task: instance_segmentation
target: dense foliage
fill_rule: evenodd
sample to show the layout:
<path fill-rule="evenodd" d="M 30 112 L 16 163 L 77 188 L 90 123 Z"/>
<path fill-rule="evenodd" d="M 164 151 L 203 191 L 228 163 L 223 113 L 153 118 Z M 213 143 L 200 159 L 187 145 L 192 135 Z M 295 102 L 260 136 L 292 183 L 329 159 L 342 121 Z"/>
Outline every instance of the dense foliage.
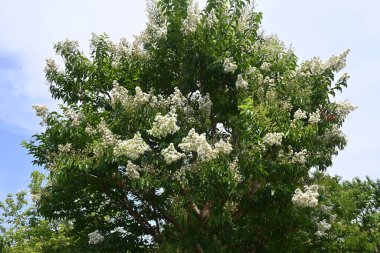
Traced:
<path fill-rule="evenodd" d="M 92 35 L 89 57 L 79 50 L 76 41 L 66 41 L 55 44 L 56 53 L 62 57 L 64 66 L 60 67 L 52 60 L 47 61 L 46 74 L 52 96 L 62 101 L 61 112 L 51 112 L 43 105 L 34 105 L 46 129 L 24 145 L 35 158 L 35 162 L 48 170 L 47 182 L 39 191 L 36 202 L 38 213 L 50 221 L 69 221 L 70 232 L 86 243 L 78 252 L 323 252 L 349 252 L 350 244 L 372 228 L 363 252 L 378 249 L 378 183 L 370 181 L 339 184 L 338 180 L 311 171 L 325 171 L 334 155 L 346 145 L 346 139 L 340 129 L 347 115 L 355 107 L 347 102 L 334 102 L 335 93 L 347 85 L 348 74 L 336 75 L 344 68 L 347 51 L 326 61 L 316 58 L 300 63 L 293 51 L 275 37 L 265 35 L 260 29 L 261 13 L 255 12 L 250 0 L 209 0 L 202 12 L 189 0 L 161 0 L 147 4 L 149 21 L 145 31 L 130 45 L 125 39 L 116 45 L 105 35 Z M 349 191 L 354 197 L 356 188 L 369 198 L 352 203 Z M 364 206 L 369 205 L 370 214 L 364 215 Z M 335 195 L 335 191 L 347 192 L 346 196 Z M 357 222 L 347 219 L 351 215 Z"/>

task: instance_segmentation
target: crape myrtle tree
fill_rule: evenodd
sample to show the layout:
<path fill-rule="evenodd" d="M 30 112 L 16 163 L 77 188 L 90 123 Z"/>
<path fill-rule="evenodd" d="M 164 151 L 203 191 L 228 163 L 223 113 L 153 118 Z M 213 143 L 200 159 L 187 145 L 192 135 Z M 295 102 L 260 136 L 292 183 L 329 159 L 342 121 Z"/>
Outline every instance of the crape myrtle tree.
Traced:
<path fill-rule="evenodd" d="M 334 155 L 345 146 L 346 140 L 340 129 L 348 113 L 355 108 L 347 102 L 337 103 L 334 99 L 335 92 L 346 86 L 347 74 L 336 76 L 344 67 L 347 51 L 326 61 L 316 58 L 300 63 L 293 51 L 275 37 L 265 35 L 260 29 L 261 13 L 255 11 L 250 0 L 209 0 L 202 11 L 189 0 L 161 0 L 148 3 L 148 22 L 145 30 L 130 44 L 123 38 L 119 44 L 112 43 L 106 35 L 92 35 L 89 57 L 79 50 L 77 42 L 69 40 L 55 44 L 56 53 L 63 58 L 63 66 L 59 67 L 53 60 L 47 60 L 46 75 L 52 96 L 62 102 L 60 112 L 50 111 L 44 105 L 33 105 L 46 128 L 24 145 L 35 158 L 34 163 L 45 167 L 48 172 L 48 179 L 41 191 L 37 205 L 39 212 L 49 220 L 61 219 L 70 220 L 75 233 L 85 236 L 88 251 L 105 252 L 318 252 L 331 224 L 324 220 L 319 202 L 319 189 L 311 170 L 325 171 Z"/>

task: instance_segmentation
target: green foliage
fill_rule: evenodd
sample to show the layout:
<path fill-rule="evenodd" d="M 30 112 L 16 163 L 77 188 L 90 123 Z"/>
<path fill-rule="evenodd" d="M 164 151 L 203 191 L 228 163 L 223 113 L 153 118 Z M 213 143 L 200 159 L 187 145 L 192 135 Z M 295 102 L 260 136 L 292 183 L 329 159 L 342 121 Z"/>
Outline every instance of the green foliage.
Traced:
<path fill-rule="evenodd" d="M 27 192 L 23 191 L 13 195 L 9 193 L 4 202 L 0 202 L 0 252 L 9 253 L 13 253 L 58 252 L 73 252 L 74 249 L 78 249 L 79 244 L 74 242 L 75 237 L 69 235 L 72 224 L 63 220 L 49 221 L 42 218 L 37 212 L 34 204 L 28 206 L 27 196 Z M 43 175 L 35 171 L 32 175 L 31 192 L 37 193 L 40 184 L 43 179 Z M 34 199 L 38 197 L 37 195 L 31 195 Z"/>

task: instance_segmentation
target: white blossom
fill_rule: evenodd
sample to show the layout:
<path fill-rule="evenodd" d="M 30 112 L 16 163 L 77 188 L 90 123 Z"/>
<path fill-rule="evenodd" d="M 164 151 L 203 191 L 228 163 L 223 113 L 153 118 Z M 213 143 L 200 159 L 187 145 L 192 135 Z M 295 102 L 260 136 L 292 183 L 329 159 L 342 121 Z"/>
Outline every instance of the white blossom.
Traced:
<path fill-rule="evenodd" d="M 232 57 L 228 58 L 226 58 L 223 65 L 224 69 L 224 72 L 227 73 L 234 73 L 237 68 L 237 66 Z"/>
<path fill-rule="evenodd" d="M 345 134 L 340 130 L 338 125 L 337 124 L 333 124 L 335 125 L 332 125 L 331 129 L 328 130 L 323 136 L 323 137 L 325 140 L 329 140 L 337 138 L 341 139 L 342 138 L 346 138 Z"/>
<path fill-rule="evenodd" d="M 230 154 L 230 153 L 233 149 L 231 143 L 227 142 L 225 142 L 222 138 L 219 142 L 215 143 L 214 148 L 216 152 L 224 154 Z"/>
<path fill-rule="evenodd" d="M 58 55 L 65 51 L 72 52 L 76 50 L 79 46 L 78 41 L 70 40 L 66 39 L 66 40 L 62 42 L 58 42 L 56 45 Z"/>
<path fill-rule="evenodd" d="M 342 102 L 335 104 L 337 105 L 336 112 L 339 119 L 341 120 L 345 119 L 348 114 L 357 108 L 357 107 L 353 105 L 346 100 Z"/>
<path fill-rule="evenodd" d="M 216 24 L 218 19 L 217 19 L 215 11 L 215 9 L 213 9 L 208 13 L 207 14 L 205 21 L 205 26 L 210 28 L 215 24 Z"/>
<path fill-rule="evenodd" d="M 271 87 L 275 87 L 275 81 L 274 79 L 269 77 L 270 76 L 266 76 L 262 82 L 263 84 L 268 86 Z"/>
<path fill-rule="evenodd" d="M 303 149 L 303 150 L 299 152 L 295 152 L 293 155 L 292 160 L 293 163 L 305 164 L 307 157 L 308 151 L 305 149 Z"/>
<path fill-rule="evenodd" d="M 89 239 L 88 243 L 91 244 L 96 244 L 100 243 L 104 240 L 104 236 L 97 230 L 93 232 L 88 234 Z"/>
<path fill-rule="evenodd" d="M 216 152 L 213 150 L 211 145 L 207 142 L 205 134 L 203 134 L 199 135 L 199 134 L 195 132 L 194 128 L 192 128 L 186 137 L 182 139 L 182 142 L 178 145 L 182 150 L 186 152 L 190 152 L 194 151 L 198 153 L 198 156 L 200 160 L 206 161 L 214 159 L 216 156 Z"/>
<path fill-rule="evenodd" d="M 185 20 L 184 19 L 182 27 L 181 29 L 184 34 L 190 34 L 195 32 L 200 21 L 201 16 L 200 16 L 199 12 L 198 7 L 197 5 L 192 3 L 192 1 L 190 1 L 188 5 L 187 12 L 187 16 Z"/>
<path fill-rule="evenodd" d="M 139 179 L 140 175 L 138 171 L 139 169 L 140 171 L 141 167 L 132 163 L 131 161 L 128 161 L 126 169 L 126 175 L 133 179 Z"/>
<path fill-rule="evenodd" d="M 204 133 L 198 136 L 200 137 L 197 140 L 197 146 L 198 146 L 196 151 L 197 151 L 199 158 L 202 161 L 207 161 L 211 160 L 215 158 L 217 154 L 217 152 L 213 150 L 212 146 L 208 143 L 206 139 L 206 135 Z"/>
<path fill-rule="evenodd" d="M 188 152 L 196 151 L 198 147 L 197 144 L 197 142 L 199 138 L 199 134 L 195 132 L 195 130 L 196 129 L 192 128 L 186 137 L 182 139 L 182 142 L 178 145 L 183 151 Z"/>
<path fill-rule="evenodd" d="M 243 179 L 239 171 L 238 163 L 238 159 L 234 159 L 234 161 L 229 164 L 228 168 L 232 174 L 233 176 L 234 181 L 237 183 L 243 182 L 242 181 Z"/>
<path fill-rule="evenodd" d="M 263 70 L 266 71 L 270 71 L 271 65 L 271 64 L 267 62 L 263 62 L 261 66 L 259 67 Z"/>
<path fill-rule="evenodd" d="M 234 213 L 236 212 L 238 207 L 238 203 L 231 201 L 227 201 L 224 205 L 223 209 L 229 213 L 233 214 Z"/>
<path fill-rule="evenodd" d="M 138 86 L 136 86 L 135 89 L 135 95 L 133 101 L 135 104 L 136 105 L 142 105 L 147 104 L 149 103 L 151 98 L 151 94 L 146 93 L 142 92 L 141 88 Z"/>
<path fill-rule="evenodd" d="M 56 72 L 58 68 L 55 61 L 52 59 L 47 59 L 46 62 L 46 66 L 44 70 L 45 73 Z"/>
<path fill-rule="evenodd" d="M 58 151 L 61 153 L 70 153 L 72 148 L 72 144 L 71 143 L 67 143 L 65 144 L 59 144 L 58 147 Z"/>
<path fill-rule="evenodd" d="M 318 204 L 318 195 L 319 197 L 318 189 L 318 185 L 313 185 L 309 186 L 304 186 L 304 192 L 298 188 L 295 191 L 295 193 L 292 198 L 292 202 L 296 205 L 302 207 L 316 207 Z"/>
<path fill-rule="evenodd" d="M 187 98 L 184 96 L 183 95 L 180 90 L 176 87 L 175 87 L 173 92 L 168 99 L 170 105 L 175 107 L 176 108 L 181 108 L 185 106 L 187 102 Z"/>
<path fill-rule="evenodd" d="M 308 118 L 307 117 L 307 113 L 302 111 L 303 110 L 299 109 L 294 113 L 294 120 L 299 120 Z"/>
<path fill-rule="evenodd" d="M 312 124 L 318 124 L 316 123 L 320 122 L 320 112 L 318 108 L 316 111 L 317 112 L 311 113 L 309 115 L 309 123 Z"/>
<path fill-rule="evenodd" d="M 114 149 L 114 155 L 117 157 L 123 156 L 123 155 L 128 157 L 133 160 L 134 160 L 138 159 L 141 155 L 150 150 L 149 146 L 145 143 L 141 136 L 142 135 L 138 132 L 137 132 L 132 139 L 127 140 L 119 141 Z"/>
<path fill-rule="evenodd" d="M 247 89 L 248 87 L 248 82 L 244 80 L 241 74 L 240 73 L 237 77 L 236 86 L 237 89 Z"/>
<path fill-rule="evenodd" d="M 187 136 L 183 138 L 181 143 L 178 146 L 185 152 L 197 152 L 198 158 L 202 161 L 207 161 L 211 160 L 215 158 L 220 154 L 228 154 L 232 151 L 232 147 L 230 143 L 225 142 L 224 140 L 220 140 L 220 141 L 216 143 L 214 147 L 207 142 L 205 133 L 199 134 L 195 132 L 193 127 L 189 132 Z"/>
<path fill-rule="evenodd" d="M 349 55 L 350 50 L 348 49 L 341 54 L 337 56 L 333 55 L 335 56 L 330 57 L 330 58 L 326 64 L 326 67 L 331 68 L 336 72 L 337 72 L 343 69 L 346 65 L 346 60 L 348 53 Z"/>
<path fill-rule="evenodd" d="M 284 135 L 283 133 L 278 133 L 274 132 L 276 133 L 268 133 L 264 136 L 263 140 L 264 144 L 266 144 L 270 146 L 274 145 L 279 146 L 281 145 L 282 141 L 282 139 Z"/>
<path fill-rule="evenodd" d="M 111 102 L 113 106 L 118 102 L 120 102 L 123 106 L 127 106 L 129 102 L 130 98 L 127 89 L 121 86 L 115 81 L 113 83 L 113 88 L 110 93 L 111 95 Z"/>
<path fill-rule="evenodd" d="M 116 136 L 113 134 L 111 130 L 107 127 L 106 122 L 102 119 L 98 126 L 99 131 L 101 134 L 102 138 L 102 142 L 104 146 L 111 146 L 115 145 L 115 144 L 117 140 Z"/>
<path fill-rule="evenodd" d="M 86 126 L 85 131 L 88 135 L 93 136 L 97 133 L 97 130 L 95 129 L 91 126 Z"/>
<path fill-rule="evenodd" d="M 327 231 L 331 228 L 331 224 L 327 223 L 326 220 L 323 220 L 317 223 L 317 225 L 318 230 L 315 234 L 319 237 L 324 236 L 326 234 L 326 230 Z"/>
<path fill-rule="evenodd" d="M 42 120 L 41 125 L 46 124 L 46 120 L 48 112 L 48 107 L 45 105 L 40 105 L 35 104 L 31 106 L 33 107 L 32 108 L 36 111 L 36 116 L 41 118 Z"/>
<path fill-rule="evenodd" d="M 83 116 L 79 113 L 78 113 L 71 109 L 69 109 L 65 111 L 64 114 L 67 118 L 72 126 L 77 126 L 79 125 L 81 120 Z"/>
<path fill-rule="evenodd" d="M 165 138 L 168 134 L 172 134 L 176 132 L 181 128 L 177 126 L 177 114 L 173 111 L 172 111 L 168 114 L 163 116 L 159 113 L 155 116 L 152 128 L 150 130 L 146 131 L 151 135 L 157 138 Z"/>
<path fill-rule="evenodd" d="M 184 165 L 180 167 L 180 169 L 175 172 L 173 176 L 173 179 L 177 181 L 181 184 L 182 187 L 184 187 L 186 186 L 188 182 L 186 178 L 186 174 L 191 168 L 191 166 L 189 165 Z"/>
<path fill-rule="evenodd" d="M 162 39 L 166 39 L 169 23 L 167 19 L 160 8 L 157 8 L 157 4 L 155 0 L 150 0 L 148 1 L 147 2 L 147 8 L 146 8 L 148 15 L 148 21 L 146 30 L 139 36 L 139 40 L 143 41 L 145 43 L 153 43 L 158 40 Z"/>
<path fill-rule="evenodd" d="M 176 150 L 173 143 L 170 143 L 170 144 L 167 148 L 162 150 L 161 153 L 161 154 L 164 158 L 165 162 L 168 164 L 170 164 L 179 160 L 184 157 L 185 157 L 185 155 L 181 153 Z"/>

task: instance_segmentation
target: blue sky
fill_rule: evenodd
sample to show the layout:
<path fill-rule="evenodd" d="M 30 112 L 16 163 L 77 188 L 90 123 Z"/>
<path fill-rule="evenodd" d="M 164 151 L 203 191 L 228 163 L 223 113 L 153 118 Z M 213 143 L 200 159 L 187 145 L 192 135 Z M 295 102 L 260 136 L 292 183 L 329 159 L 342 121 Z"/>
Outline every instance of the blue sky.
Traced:
<path fill-rule="evenodd" d="M 43 72 L 46 58 L 54 58 L 53 44 L 68 38 L 78 40 L 83 50 L 88 53 L 88 42 L 92 32 L 98 33 L 107 32 L 113 41 L 117 41 L 123 37 L 130 39 L 142 30 L 146 21 L 144 0 L 112 0 L 108 1 L 86 0 L 44 1 L 0 0 L 0 168 L 0 199 L 10 192 L 14 192 L 26 187 L 32 170 L 31 159 L 20 145 L 23 139 L 28 140 L 35 131 L 40 131 L 37 120 L 31 107 L 32 104 L 46 104 L 53 109 L 56 103 L 50 99 Z M 327 171 L 333 174 L 338 174 L 347 179 L 357 176 L 363 177 L 369 175 L 374 178 L 380 178 L 380 133 L 380 101 L 377 97 L 380 92 L 379 84 L 380 80 L 378 73 L 380 68 L 380 14 L 380 1 L 376 0 L 323 0 L 313 1 L 291 0 L 257 0 L 257 9 L 264 13 L 263 27 L 267 33 L 277 34 L 287 45 L 292 45 L 301 60 L 319 56 L 325 59 L 334 54 L 338 54 L 348 48 L 351 49 L 346 70 L 351 76 L 348 89 L 338 96 L 337 101 L 348 100 L 360 107 L 349 116 L 343 128 L 349 139 L 349 145 L 334 160 L 334 166 Z"/>

